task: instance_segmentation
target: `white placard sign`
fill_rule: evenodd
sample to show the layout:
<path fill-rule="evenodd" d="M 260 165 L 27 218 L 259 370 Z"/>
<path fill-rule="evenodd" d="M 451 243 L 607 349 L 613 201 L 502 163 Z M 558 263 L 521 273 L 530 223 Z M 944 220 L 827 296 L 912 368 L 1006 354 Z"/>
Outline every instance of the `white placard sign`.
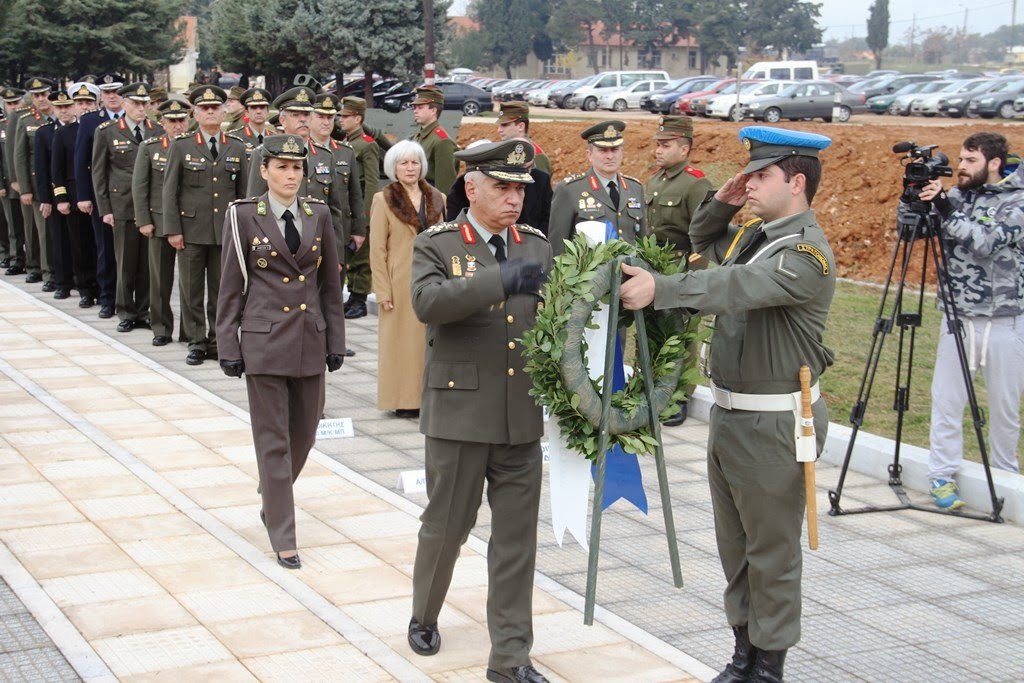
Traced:
<path fill-rule="evenodd" d="M 426 493 L 426 480 L 425 469 L 418 470 L 404 471 L 400 473 L 397 485 L 398 490 L 407 494 L 412 493 Z"/>
<path fill-rule="evenodd" d="M 316 435 L 317 440 L 327 439 L 350 438 L 354 437 L 354 430 L 352 418 L 333 418 L 329 419 L 321 419 L 318 425 Z"/>

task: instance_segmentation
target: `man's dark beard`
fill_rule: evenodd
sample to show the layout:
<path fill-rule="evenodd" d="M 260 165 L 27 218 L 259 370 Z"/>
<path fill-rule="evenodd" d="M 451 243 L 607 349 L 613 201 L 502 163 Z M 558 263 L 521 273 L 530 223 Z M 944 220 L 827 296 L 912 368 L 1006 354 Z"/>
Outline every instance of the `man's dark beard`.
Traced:
<path fill-rule="evenodd" d="M 958 176 L 957 182 L 960 189 L 965 191 L 979 188 L 986 184 L 987 176 L 987 167 L 981 169 L 975 174 L 964 177 L 962 174 Z"/>

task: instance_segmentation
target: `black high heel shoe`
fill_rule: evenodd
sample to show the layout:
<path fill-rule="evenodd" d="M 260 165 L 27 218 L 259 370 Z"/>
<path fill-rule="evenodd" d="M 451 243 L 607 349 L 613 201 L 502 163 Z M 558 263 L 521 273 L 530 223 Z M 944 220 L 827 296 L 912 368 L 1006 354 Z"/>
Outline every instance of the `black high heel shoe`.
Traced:
<path fill-rule="evenodd" d="M 301 569 L 301 562 L 299 557 L 297 554 L 289 557 L 282 557 L 280 553 L 276 553 L 277 560 L 278 564 L 288 569 Z"/>

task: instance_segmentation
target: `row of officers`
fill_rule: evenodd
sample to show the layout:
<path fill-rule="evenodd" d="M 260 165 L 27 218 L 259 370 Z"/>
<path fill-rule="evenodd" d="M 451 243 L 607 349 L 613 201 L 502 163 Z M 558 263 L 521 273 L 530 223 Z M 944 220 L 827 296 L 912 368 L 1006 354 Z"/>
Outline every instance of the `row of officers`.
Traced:
<path fill-rule="evenodd" d="M 329 205 L 350 294 L 346 307 L 347 317 L 366 315 L 366 296 L 372 289 L 366 239 L 370 198 L 379 189 L 382 152 L 392 145 L 383 135 L 364 126 L 365 101 L 355 97 L 338 98 L 298 86 L 274 98 L 262 88 L 224 90 L 215 86 L 192 87 L 186 103 L 144 83 L 125 84 L 118 74 L 84 78 L 61 91 L 46 78 L 29 78 L 23 90 L 11 87 L 0 90 L 6 117 L 0 135 L 4 223 L 0 228 L 0 258 L 8 276 L 22 274 L 62 299 L 77 289 L 82 307 L 97 305 L 102 318 L 118 317 L 118 331 L 152 327 L 154 346 L 171 342 L 175 327 L 169 299 L 176 265 L 180 276 L 179 340 L 189 341 L 188 364 L 216 356 L 215 303 L 219 280 L 218 257 L 224 216 L 231 200 L 259 195 L 267 189 L 258 171 L 263 137 L 280 132 L 301 137 L 308 152 L 300 195 L 321 199 Z M 556 256 L 580 220 L 606 221 L 627 242 L 653 231 L 663 243 L 675 246 L 682 259 L 692 253 L 687 233 L 691 214 L 712 186 L 688 160 L 694 132 L 688 117 L 664 117 L 656 134 L 658 172 L 644 183 L 620 172 L 624 157 L 623 121 L 604 121 L 582 131 L 591 168 L 563 179 L 552 191 L 551 162 L 535 142 L 530 184 L 520 220 L 549 235 Z M 446 215 L 450 220 L 466 206 L 464 179 L 458 176 L 455 142 L 438 122 L 445 98 L 440 88 L 425 86 L 418 89 L 412 111 L 419 130 L 411 137 L 423 147 L 427 162 L 426 181 L 448 196 Z M 497 138 L 529 140 L 529 107 L 524 102 L 505 102 L 497 122 Z"/>

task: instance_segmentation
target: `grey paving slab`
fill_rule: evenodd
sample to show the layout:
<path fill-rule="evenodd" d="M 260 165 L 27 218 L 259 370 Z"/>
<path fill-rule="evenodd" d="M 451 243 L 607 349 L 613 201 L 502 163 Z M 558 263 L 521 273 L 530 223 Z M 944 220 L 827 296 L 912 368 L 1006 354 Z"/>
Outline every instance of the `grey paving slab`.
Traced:
<path fill-rule="evenodd" d="M 0 681 L 15 683 L 39 681 L 77 681 L 81 680 L 60 651 L 21 601 L 4 580 L 0 579 Z"/>

